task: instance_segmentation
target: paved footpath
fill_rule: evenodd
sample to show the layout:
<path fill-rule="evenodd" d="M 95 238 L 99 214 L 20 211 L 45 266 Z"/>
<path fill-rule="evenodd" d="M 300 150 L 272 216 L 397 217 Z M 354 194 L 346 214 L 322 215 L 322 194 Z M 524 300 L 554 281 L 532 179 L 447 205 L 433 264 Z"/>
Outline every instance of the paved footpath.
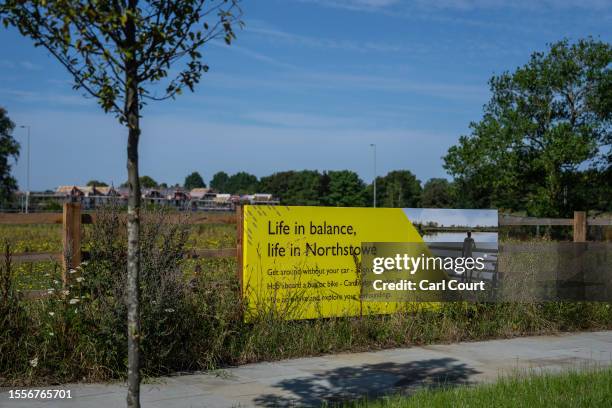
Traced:
<path fill-rule="evenodd" d="M 444 384 L 472 384 L 493 381 L 500 375 L 526 371 L 556 371 L 573 368 L 599 367 L 612 364 L 612 330 L 554 336 L 545 336 L 395 349 L 361 353 L 350 353 L 245 365 L 209 373 L 185 375 L 161 378 L 141 386 L 141 406 L 158 408 L 193 407 L 238 407 L 317 406 L 323 401 L 336 401 L 367 395 L 372 397 L 399 392 L 408 393 L 420 387 Z M 10 400 L 8 390 L 2 389 L 0 393 L 0 407 L 72 407 L 89 408 L 125 406 L 126 386 L 121 383 L 107 384 L 68 384 L 59 388 L 71 390 L 73 399 L 67 400 Z"/>

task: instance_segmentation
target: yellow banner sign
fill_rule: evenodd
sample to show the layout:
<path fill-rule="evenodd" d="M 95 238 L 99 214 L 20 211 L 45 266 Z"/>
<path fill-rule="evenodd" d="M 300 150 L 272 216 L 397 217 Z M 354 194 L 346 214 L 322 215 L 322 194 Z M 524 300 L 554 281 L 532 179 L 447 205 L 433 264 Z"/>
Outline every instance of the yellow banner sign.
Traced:
<path fill-rule="evenodd" d="M 394 312 L 401 306 L 401 302 L 368 301 L 363 299 L 360 268 L 362 252 L 369 250 L 361 244 L 367 242 L 397 242 L 422 243 L 423 239 L 401 208 L 353 208 L 262 206 L 245 206 L 243 215 L 242 242 L 243 254 L 242 287 L 243 297 L 248 305 L 246 319 L 251 320 L 258 316 L 273 314 L 288 319 L 303 319 L 340 316 L 353 316 Z"/>

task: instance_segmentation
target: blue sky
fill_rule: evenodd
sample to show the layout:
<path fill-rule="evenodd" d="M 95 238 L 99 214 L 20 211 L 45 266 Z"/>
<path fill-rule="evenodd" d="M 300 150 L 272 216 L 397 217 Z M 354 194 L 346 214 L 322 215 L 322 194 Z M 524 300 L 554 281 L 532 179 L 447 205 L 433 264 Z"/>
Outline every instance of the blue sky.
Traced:
<path fill-rule="evenodd" d="M 211 68 L 193 94 L 185 94 L 174 101 L 158 102 L 145 107 L 141 148 L 141 173 L 170 184 L 181 182 L 190 171 L 198 170 L 208 182 L 216 171 L 248 171 L 260 176 L 288 169 L 353 170 L 369 183 L 373 174 L 371 143 L 377 143 L 379 175 L 394 169 L 410 169 L 422 182 L 432 177 L 445 177 L 441 157 L 468 129 L 469 121 L 478 120 L 489 97 L 487 81 L 491 76 L 524 64 L 532 51 L 546 49 L 546 44 L 566 37 L 571 40 L 590 35 L 609 42 L 612 36 L 612 2 L 601 0 L 518 0 L 513 2 L 474 0 L 246 0 L 243 4 L 245 26 L 234 45 L 210 44 L 202 54 Z M 37 49 L 15 31 L 0 29 L 0 105 L 5 106 L 14 122 L 32 126 L 31 183 L 33 190 L 52 188 L 60 184 L 80 184 L 94 178 L 119 184 L 126 179 L 125 160 L 126 133 L 111 115 L 104 114 L 93 101 L 72 90 L 69 75 L 42 49 Z M 14 170 L 21 186 L 25 186 L 25 151 Z M 26 130 L 16 128 L 15 137 L 23 143 Z"/>

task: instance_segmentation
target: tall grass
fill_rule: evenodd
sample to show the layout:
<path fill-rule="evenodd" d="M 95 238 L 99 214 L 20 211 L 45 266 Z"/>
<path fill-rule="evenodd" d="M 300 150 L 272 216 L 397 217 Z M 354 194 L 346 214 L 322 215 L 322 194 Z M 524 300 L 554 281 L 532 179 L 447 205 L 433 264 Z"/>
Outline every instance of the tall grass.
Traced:
<path fill-rule="evenodd" d="M 142 267 L 143 373 L 149 377 L 179 371 L 211 369 L 235 364 L 314 355 L 342 351 L 359 351 L 392 347 L 549 333 L 560 331 L 612 328 L 612 309 L 608 303 L 511 303 L 489 304 L 445 303 L 435 310 L 416 304 L 399 313 L 388 315 L 291 321 L 273 311 L 260 314 L 252 323 L 245 323 L 242 317 L 247 306 L 241 302 L 235 259 L 184 259 L 190 245 L 188 231 L 183 223 L 170 223 L 165 213 L 152 211 L 144 215 L 141 241 Z M 24 385 L 78 381 L 100 381 L 121 378 L 125 375 L 127 358 L 126 341 L 125 273 L 126 257 L 125 221 L 119 211 L 107 209 L 99 212 L 96 224 L 87 232 L 85 244 L 90 253 L 90 261 L 69 272 L 70 286 L 62 288 L 58 269 L 51 272 L 50 297 L 35 301 L 22 299 L 15 290 L 10 256 L 6 255 L 1 277 L 0 322 L 0 385 Z"/>

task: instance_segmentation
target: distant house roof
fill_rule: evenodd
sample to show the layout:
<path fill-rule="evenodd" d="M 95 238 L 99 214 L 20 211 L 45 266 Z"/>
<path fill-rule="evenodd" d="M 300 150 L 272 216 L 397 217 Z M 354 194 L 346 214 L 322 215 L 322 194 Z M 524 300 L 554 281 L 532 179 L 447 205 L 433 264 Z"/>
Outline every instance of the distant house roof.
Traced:
<path fill-rule="evenodd" d="M 229 202 L 231 198 L 231 195 L 229 194 L 216 194 L 214 198 L 213 199 L 214 202 Z"/>
<path fill-rule="evenodd" d="M 86 195 L 95 195 L 96 189 L 95 187 L 91 186 L 78 186 L 78 189 L 84 193 Z"/>
<path fill-rule="evenodd" d="M 167 198 L 173 200 L 187 200 L 189 199 L 189 195 L 187 192 L 179 190 L 175 190 L 166 195 Z"/>
<path fill-rule="evenodd" d="M 210 188 L 194 188 L 189 193 L 192 199 L 201 199 L 205 196 L 208 195 L 212 195 L 214 191 Z"/>
<path fill-rule="evenodd" d="M 100 187 L 96 186 L 95 189 L 95 195 L 108 196 L 118 196 L 119 192 L 112 186 L 108 186 Z"/>
<path fill-rule="evenodd" d="M 262 193 L 257 193 L 253 195 L 253 200 L 260 201 L 271 201 L 273 198 L 272 194 Z"/>
<path fill-rule="evenodd" d="M 125 187 L 120 187 L 116 189 L 116 190 L 119 195 L 123 197 L 128 197 L 129 193 L 129 188 Z"/>
<path fill-rule="evenodd" d="M 66 195 L 64 196 L 73 195 L 84 195 L 84 192 L 78 187 L 74 185 L 67 185 L 63 186 L 58 186 L 55 192 L 56 195 Z"/>

